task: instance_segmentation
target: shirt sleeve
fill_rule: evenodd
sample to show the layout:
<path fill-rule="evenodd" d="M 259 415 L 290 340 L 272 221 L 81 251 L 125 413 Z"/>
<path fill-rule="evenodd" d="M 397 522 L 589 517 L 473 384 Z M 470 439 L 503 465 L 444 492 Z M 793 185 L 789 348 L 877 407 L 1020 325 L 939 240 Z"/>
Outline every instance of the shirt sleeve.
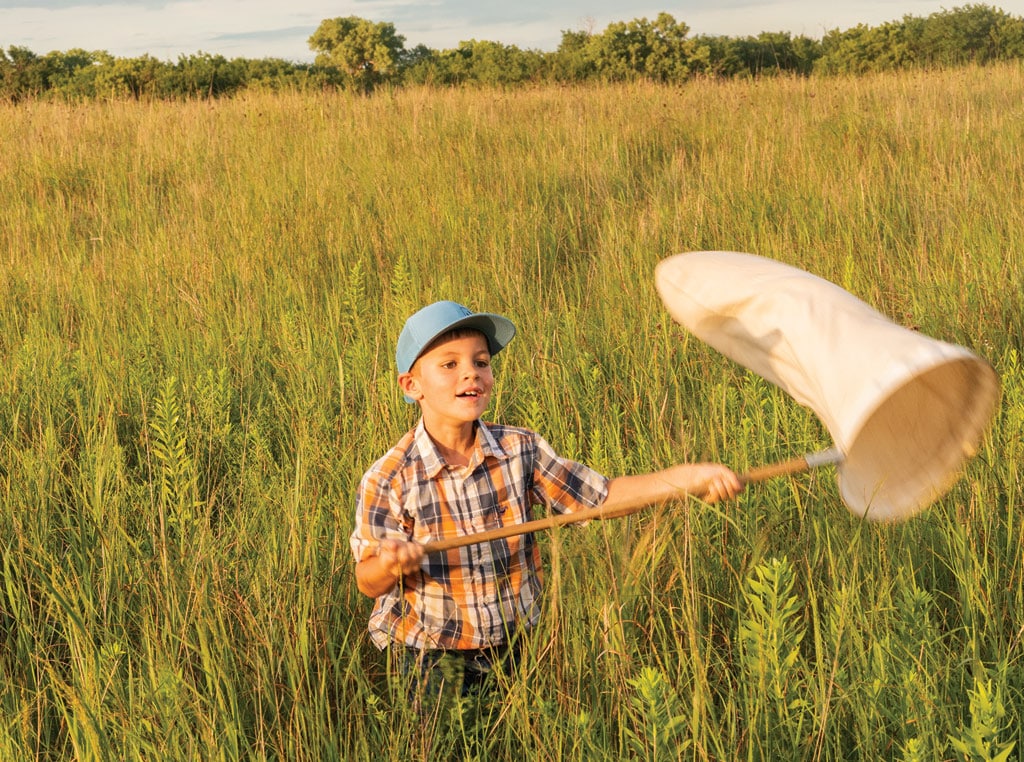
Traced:
<path fill-rule="evenodd" d="M 549 510 L 559 513 L 570 513 L 578 510 L 599 507 L 607 497 L 609 478 L 578 462 L 559 456 L 539 434 L 536 438 L 531 488 L 535 502 L 547 505 Z"/>
<path fill-rule="evenodd" d="M 401 513 L 396 507 L 398 502 L 392 484 L 372 469 L 361 478 L 356 500 L 355 523 L 350 539 L 351 550 L 356 563 L 360 562 L 376 555 L 379 541 L 383 539 L 395 539 L 406 541 L 411 540 L 411 532 L 405 527 L 400 519 Z"/>

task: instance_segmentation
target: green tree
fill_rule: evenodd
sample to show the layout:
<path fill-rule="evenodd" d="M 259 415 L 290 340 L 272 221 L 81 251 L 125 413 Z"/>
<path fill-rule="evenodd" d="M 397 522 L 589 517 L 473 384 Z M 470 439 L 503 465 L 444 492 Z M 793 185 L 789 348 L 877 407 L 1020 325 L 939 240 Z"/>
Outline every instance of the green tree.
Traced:
<path fill-rule="evenodd" d="M 461 60 L 459 69 L 463 72 L 463 81 L 482 85 L 503 86 L 518 84 L 534 79 L 543 66 L 543 59 L 540 54 L 532 51 L 524 51 L 513 45 L 504 45 L 496 42 L 471 40 L 467 42 L 462 42 L 455 53 Z"/>
<path fill-rule="evenodd" d="M 10 46 L 5 54 L 0 49 L 0 94 L 9 100 L 17 102 L 27 97 L 36 96 L 48 89 L 47 63 L 30 50 L 19 46 Z"/>
<path fill-rule="evenodd" d="M 738 38 L 722 36 L 699 35 L 692 39 L 700 53 L 691 62 L 692 72 L 714 77 L 729 78 L 742 74 L 746 65 L 744 59 L 742 47 L 739 43 Z"/>
<path fill-rule="evenodd" d="M 955 66 L 971 63 L 983 65 L 998 60 L 1009 60 L 1024 56 L 1024 20 L 986 5 L 969 5 L 931 14 L 926 18 L 906 16 L 900 21 L 889 22 L 873 28 L 862 24 L 847 30 L 833 30 L 827 33 L 820 44 L 822 53 L 815 70 L 825 74 L 858 74 L 873 71 L 884 71 L 919 66 Z"/>
<path fill-rule="evenodd" d="M 565 82 L 578 82 L 593 78 L 597 73 L 597 68 L 594 60 L 588 51 L 592 34 L 584 30 L 572 31 L 563 30 L 561 41 L 556 51 L 548 57 L 551 75 L 556 81 Z"/>
<path fill-rule="evenodd" d="M 794 38 L 787 32 L 763 32 L 755 38 L 749 38 L 749 54 L 746 64 L 751 74 L 790 72 L 804 74 L 810 73 L 817 54 L 817 47 L 814 41 L 802 36 Z"/>
<path fill-rule="evenodd" d="M 46 72 L 47 86 L 48 91 L 56 92 L 68 98 L 83 97 L 90 97 L 95 94 L 91 79 L 97 64 L 99 54 L 79 49 L 72 49 L 65 52 L 53 51 L 43 56 L 41 60 Z"/>
<path fill-rule="evenodd" d="M 915 65 L 918 61 L 919 47 L 914 43 L 919 29 L 918 20 L 909 17 L 900 22 L 889 22 L 873 28 L 863 24 L 844 31 L 832 30 L 824 36 L 821 46 L 822 54 L 815 66 L 815 70 L 824 74 L 859 74 L 904 68 Z"/>
<path fill-rule="evenodd" d="M 127 98 L 162 97 L 173 95 L 173 82 L 171 66 L 149 55 L 145 55 L 134 58 L 116 58 L 109 56 L 101 56 L 101 67 L 97 72 L 95 78 L 95 92 L 98 97 Z"/>
<path fill-rule="evenodd" d="M 224 56 L 201 53 L 193 55 L 181 55 L 174 67 L 174 90 L 177 95 L 188 97 L 211 97 L 233 92 L 244 86 L 244 63 L 238 59 L 229 62 Z"/>
<path fill-rule="evenodd" d="M 434 70 L 438 56 L 437 52 L 424 45 L 420 44 L 410 50 L 403 50 L 399 58 L 398 67 L 400 74 L 400 79 L 403 83 L 416 84 L 434 84 L 433 78 Z"/>
<path fill-rule="evenodd" d="M 742 76 L 757 76 L 783 73 L 810 74 L 815 60 L 820 56 L 820 46 L 816 41 L 803 36 L 793 37 L 787 32 L 764 32 L 755 37 L 749 36 L 741 38 L 719 37 L 695 37 L 699 49 L 706 50 L 704 56 L 691 55 L 691 66 L 694 70 L 725 77 Z"/>
<path fill-rule="evenodd" d="M 695 47 L 693 41 L 686 39 L 690 29 L 686 24 L 677 22 L 669 13 L 660 13 L 653 22 L 645 18 L 610 24 L 602 34 L 591 36 L 588 41 L 587 51 L 601 77 L 606 80 L 621 81 L 640 77 L 662 82 L 677 82 L 686 80 L 691 73 L 690 56 Z"/>
<path fill-rule="evenodd" d="M 343 72 L 351 83 L 366 89 L 372 89 L 374 85 L 396 78 L 403 55 L 405 38 L 397 34 L 393 24 L 384 22 L 377 23 L 353 16 L 323 20 L 308 41 L 310 49 L 318 53 L 314 64 L 323 67 L 334 67 Z"/>
<path fill-rule="evenodd" d="M 260 88 L 275 91 L 293 90 L 306 91 L 323 86 L 323 79 L 311 64 L 298 64 L 279 58 L 265 58 L 263 59 L 238 59 L 244 66 L 243 80 L 246 88 Z"/>
<path fill-rule="evenodd" d="M 968 63 L 985 64 L 1001 59 L 1002 31 L 1011 17 L 1003 11 L 984 5 L 968 5 L 931 14 L 927 19 L 922 30 L 921 45 L 924 59 L 929 63 L 944 66 L 954 66 Z"/>

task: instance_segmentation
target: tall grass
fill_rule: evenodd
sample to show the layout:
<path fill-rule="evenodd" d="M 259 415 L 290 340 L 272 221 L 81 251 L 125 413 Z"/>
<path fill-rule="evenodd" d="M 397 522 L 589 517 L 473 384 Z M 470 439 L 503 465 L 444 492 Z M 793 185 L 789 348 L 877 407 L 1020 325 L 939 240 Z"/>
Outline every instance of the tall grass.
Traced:
<path fill-rule="evenodd" d="M 253 95 L 218 102 L 1 105 L 0 363 L 0 756 L 4 759 L 502 759 L 983 759 L 1022 749 L 1024 545 L 1020 511 L 1024 384 L 1021 305 L 1024 224 L 1024 70 L 1010 67 L 837 80 L 783 80 L 500 92 L 412 90 L 372 97 Z M 548 588 L 544 618 L 526 650 L 524 679 L 509 681 L 496 705 L 450 705 L 427 730 L 402 705 L 400 688 L 364 634 L 370 602 L 356 593 L 348 547 L 355 485 L 363 470 L 415 420 L 394 385 L 391 348 L 404 317 L 423 302 L 446 297 L 512 316 L 521 333 L 499 362 L 493 418 L 537 428 L 562 452 L 612 474 L 645 471 L 685 459 L 719 459 L 741 469 L 828 445 L 822 425 L 774 388 L 677 330 L 657 301 L 650 274 L 662 256 L 705 248 L 766 254 L 837 282 L 901 323 L 978 350 L 998 368 L 1005 396 L 991 432 L 960 483 L 930 511 L 902 527 L 874 527 L 847 514 L 826 471 L 756 486 L 726 507 L 693 504 L 544 536 Z"/>

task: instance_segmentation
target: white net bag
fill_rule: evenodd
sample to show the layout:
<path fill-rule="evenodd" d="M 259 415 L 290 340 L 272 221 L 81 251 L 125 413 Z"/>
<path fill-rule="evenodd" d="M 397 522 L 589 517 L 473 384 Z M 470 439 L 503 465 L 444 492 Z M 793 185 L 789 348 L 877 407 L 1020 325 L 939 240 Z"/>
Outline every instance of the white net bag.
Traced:
<path fill-rule="evenodd" d="M 838 468 L 840 496 L 851 511 L 874 521 L 904 521 L 942 496 L 956 480 L 958 472 L 974 453 L 995 410 L 1000 391 L 997 374 L 987 362 L 964 347 L 942 342 L 899 326 L 840 287 L 801 270 L 760 256 L 731 252 L 694 252 L 669 257 L 658 264 L 654 278 L 658 293 L 672 317 L 701 340 L 782 389 L 821 418 L 842 458 Z"/>

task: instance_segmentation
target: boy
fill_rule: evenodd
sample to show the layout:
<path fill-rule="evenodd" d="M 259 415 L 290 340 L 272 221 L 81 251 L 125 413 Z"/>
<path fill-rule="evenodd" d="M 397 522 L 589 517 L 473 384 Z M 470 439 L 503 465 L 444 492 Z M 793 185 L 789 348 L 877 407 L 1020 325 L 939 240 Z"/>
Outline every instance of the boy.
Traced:
<path fill-rule="evenodd" d="M 532 506 L 542 504 L 559 513 L 605 505 L 609 510 L 631 508 L 693 496 L 708 502 L 735 497 L 743 487 L 735 473 L 719 464 L 686 464 L 655 473 L 609 479 L 583 465 L 558 456 L 538 434 L 525 429 L 482 422 L 494 383 L 491 360 L 515 335 L 515 326 L 503 316 L 474 312 L 454 302 L 442 301 L 426 306 L 407 320 L 396 345 L 398 382 L 407 402 L 420 404 L 420 422 L 366 472 L 359 486 L 355 527 L 351 537 L 359 591 L 377 600 L 368 627 L 377 647 L 398 646 L 406 669 L 417 667 L 425 679 L 437 679 L 435 666 L 444 653 L 456 658 L 464 674 L 463 695 L 477 687 L 497 660 L 515 660 L 514 634 L 530 628 L 540 615 L 540 552 L 531 534 L 424 555 L 422 543 L 529 520 Z"/>

